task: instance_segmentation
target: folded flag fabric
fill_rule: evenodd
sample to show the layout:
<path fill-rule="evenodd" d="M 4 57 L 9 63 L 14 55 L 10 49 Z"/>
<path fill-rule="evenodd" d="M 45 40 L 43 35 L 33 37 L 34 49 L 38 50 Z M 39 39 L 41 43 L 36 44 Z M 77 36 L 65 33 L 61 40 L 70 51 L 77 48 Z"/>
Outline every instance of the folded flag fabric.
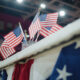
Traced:
<path fill-rule="evenodd" d="M 12 77 L 12 80 L 31 80 L 29 79 L 30 75 L 30 70 L 32 65 L 34 61 L 32 58 L 31 60 L 30 60 L 27 62 L 23 64 L 24 63 L 20 64 L 16 64 L 15 67 Z"/>
<path fill-rule="evenodd" d="M 63 48 L 62 51 L 61 51 L 56 63 L 54 68 L 52 74 L 48 80 L 80 80 L 80 62 L 79 64 L 80 58 L 80 48 L 75 49 L 77 48 L 75 48 L 76 44 L 77 43 L 74 43 L 68 46 Z"/>

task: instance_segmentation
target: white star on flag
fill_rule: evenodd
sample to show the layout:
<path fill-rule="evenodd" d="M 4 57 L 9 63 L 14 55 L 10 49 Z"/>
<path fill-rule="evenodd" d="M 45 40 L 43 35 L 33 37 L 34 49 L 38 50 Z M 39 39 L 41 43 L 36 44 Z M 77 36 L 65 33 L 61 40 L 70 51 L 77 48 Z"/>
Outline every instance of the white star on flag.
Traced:
<path fill-rule="evenodd" d="M 76 43 L 75 49 L 80 48 L 80 41 L 79 39 Z"/>
<path fill-rule="evenodd" d="M 61 80 L 59 79 L 67 80 L 68 75 L 69 76 L 72 76 L 72 73 L 67 72 L 66 69 L 66 65 L 64 65 L 64 68 L 62 70 L 58 69 L 57 68 L 57 73 L 58 71 L 59 75 L 56 80 Z"/>

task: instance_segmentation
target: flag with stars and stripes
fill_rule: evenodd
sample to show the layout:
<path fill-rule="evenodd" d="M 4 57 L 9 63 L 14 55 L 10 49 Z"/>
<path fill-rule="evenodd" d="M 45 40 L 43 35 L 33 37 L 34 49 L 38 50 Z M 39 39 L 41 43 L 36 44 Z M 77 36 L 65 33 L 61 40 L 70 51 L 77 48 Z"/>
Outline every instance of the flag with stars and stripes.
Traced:
<path fill-rule="evenodd" d="M 34 38 L 35 34 L 40 30 L 43 28 L 41 27 L 48 27 L 46 26 L 51 27 L 53 26 L 53 25 L 57 23 L 58 13 L 52 13 L 41 15 L 39 17 L 39 12 L 38 12 L 32 22 L 29 28 L 29 31 L 30 39 Z"/>
<path fill-rule="evenodd" d="M 41 28 L 39 17 L 39 12 L 38 12 L 32 22 L 29 28 L 29 31 L 30 39 L 34 38 L 34 37 L 38 30 L 39 31 Z"/>
<path fill-rule="evenodd" d="M 48 27 L 46 26 L 50 27 L 57 23 L 58 13 L 47 13 L 49 14 L 44 14 L 39 16 L 40 22 L 42 27 Z"/>
<path fill-rule="evenodd" d="M 17 27 L 16 29 L 5 36 L 4 38 L 7 42 L 9 46 L 14 47 L 16 47 L 19 43 L 20 45 L 21 40 L 22 42 L 23 36 L 23 35 L 20 28 L 21 27 Z"/>
<path fill-rule="evenodd" d="M 74 43 L 70 45 L 66 47 L 65 47 L 61 50 L 60 54 L 54 67 L 53 70 L 52 75 L 46 80 L 80 80 L 80 61 L 79 63 L 80 59 L 80 48 L 76 48 L 76 43 Z"/>
<path fill-rule="evenodd" d="M 12 31 L 3 38 L 5 39 L 0 48 L 1 55 L 2 55 L 4 59 L 15 53 L 15 49 L 14 48 L 19 45 L 22 41 L 23 37 L 23 35 L 21 31 L 20 27 L 18 27 L 13 31 Z"/>

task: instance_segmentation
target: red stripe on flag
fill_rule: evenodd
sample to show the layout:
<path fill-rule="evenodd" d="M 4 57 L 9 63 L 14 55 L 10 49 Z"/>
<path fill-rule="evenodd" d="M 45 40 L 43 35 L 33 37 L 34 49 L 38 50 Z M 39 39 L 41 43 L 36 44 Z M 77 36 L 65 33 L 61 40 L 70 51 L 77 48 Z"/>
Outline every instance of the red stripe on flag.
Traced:
<path fill-rule="evenodd" d="M 50 30 L 49 30 L 44 27 L 40 30 L 40 34 L 45 37 L 50 35 L 51 34 L 56 32 L 62 29 L 63 27 L 57 24 L 55 24 L 55 26 L 54 24 Z"/>
<path fill-rule="evenodd" d="M 22 42 L 23 36 L 21 33 L 17 38 L 13 32 L 11 32 L 11 33 L 4 37 L 7 42 L 9 46 L 14 47 L 18 45 L 19 43 L 20 45 L 21 40 Z"/>
<path fill-rule="evenodd" d="M 42 28 L 41 27 L 39 19 L 37 19 L 34 23 L 33 22 L 29 28 L 30 39 L 32 39 L 37 32 L 38 31 Z"/>
<path fill-rule="evenodd" d="M 15 53 L 15 52 L 14 48 L 12 48 L 8 46 L 9 47 L 3 46 L 2 45 L 0 51 L 1 49 L 1 53 L 4 59 L 8 57 L 14 53 Z"/>
<path fill-rule="evenodd" d="M 48 13 L 45 21 L 41 21 L 41 26 L 43 27 L 47 27 L 50 26 L 48 27 L 52 26 L 51 27 L 55 24 L 57 23 L 58 13 L 49 13 L 49 15 Z"/>

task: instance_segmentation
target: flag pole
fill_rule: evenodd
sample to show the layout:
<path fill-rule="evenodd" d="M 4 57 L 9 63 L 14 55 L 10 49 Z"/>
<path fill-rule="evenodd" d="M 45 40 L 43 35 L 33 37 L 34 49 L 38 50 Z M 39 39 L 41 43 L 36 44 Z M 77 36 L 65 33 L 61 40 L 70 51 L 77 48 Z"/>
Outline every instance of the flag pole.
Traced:
<path fill-rule="evenodd" d="M 37 34 L 37 36 L 35 40 L 36 43 L 38 39 L 38 38 L 40 35 L 40 29 Z M 39 7 L 38 12 L 40 15 L 41 8 L 40 9 Z M 33 40 L 34 40 L 34 39 L 33 38 Z"/>
<path fill-rule="evenodd" d="M 22 29 L 21 23 L 19 21 L 19 26 L 24 37 L 24 40 L 27 41 L 25 37 L 24 33 Z"/>
<path fill-rule="evenodd" d="M 24 32 L 26 39 L 27 41 L 27 31 L 25 29 Z"/>
<path fill-rule="evenodd" d="M 35 42 L 37 42 L 38 39 L 40 35 L 40 31 L 39 29 Z"/>
<path fill-rule="evenodd" d="M 37 13 L 41 14 L 40 13 L 41 7 L 40 9 L 39 7 Z M 34 41 L 34 40 L 36 36 L 34 35 L 35 36 L 31 39 L 29 40 L 33 41 Z"/>

